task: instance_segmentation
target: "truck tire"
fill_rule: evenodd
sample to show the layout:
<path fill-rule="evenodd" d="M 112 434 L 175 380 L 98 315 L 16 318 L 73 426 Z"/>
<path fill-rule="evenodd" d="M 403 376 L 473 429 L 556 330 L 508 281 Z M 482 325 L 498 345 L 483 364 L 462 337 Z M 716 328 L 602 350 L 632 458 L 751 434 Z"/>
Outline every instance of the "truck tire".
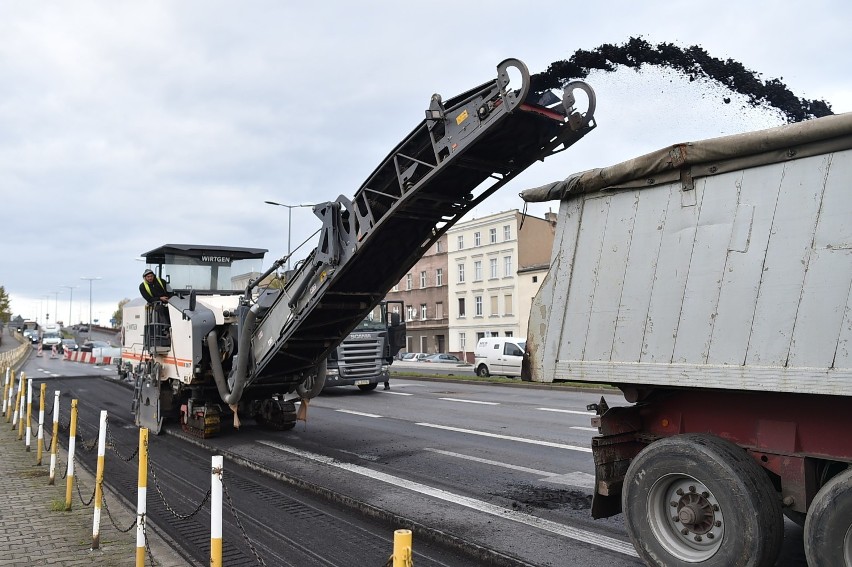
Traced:
<path fill-rule="evenodd" d="M 358 388 L 362 391 L 366 392 L 367 391 L 371 391 L 376 389 L 378 385 L 377 383 L 370 383 L 372 384 L 359 385 Z"/>
<path fill-rule="evenodd" d="M 804 548 L 808 565 L 819 566 L 823 565 L 852 567 L 852 469 L 846 469 L 829 480 L 819 491 L 810 505 L 804 527 Z"/>
<path fill-rule="evenodd" d="M 487 366 L 485 364 L 482 364 L 477 368 L 476 372 L 477 376 L 486 378 L 490 376 L 489 370 Z"/>
<path fill-rule="evenodd" d="M 759 567 L 773 565 L 780 551 L 783 537 L 783 517 L 779 497 L 766 473 L 748 453 L 734 444 L 712 435 L 702 434 L 685 434 L 656 441 L 643 449 L 631 463 L 625 477 L 622 493 L 622 502 L 627 530 L 635 548 L 647 565 L 666 567 L 686 564 L 704 567 Z"/>

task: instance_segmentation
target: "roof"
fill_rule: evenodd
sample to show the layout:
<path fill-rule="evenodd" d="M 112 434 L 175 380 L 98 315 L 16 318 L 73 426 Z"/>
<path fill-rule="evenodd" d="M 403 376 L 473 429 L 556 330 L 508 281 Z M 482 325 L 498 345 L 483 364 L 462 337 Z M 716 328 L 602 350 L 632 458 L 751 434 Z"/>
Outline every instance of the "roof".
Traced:
<path fill-rule="evenodd" d="M 520 196 L 527 202 L 536 202 L 565 199 L 571 196 L 611 189 L 651 187 L 681 178 L 683 170 L 692 178 L 718 174 L 746 167 L 775 163 L 852 148 L 852 113 L 844 113 L 768 129 L 674 145 L 609 167 L 598 168 L 574 174 L 563 180 L 523 191 Z"/>
<path fill-rule="evenodd" d="M 166 244 L 142 254 L 146 261 L 154 264 L 163 263 L 165 255 L 199 256 L 204 255 L 224 255 L 229 257 L 233 260 L 252 259 L 262 259 L 268 250 L 266 249 L 239 247 L 180 244 Z"/>

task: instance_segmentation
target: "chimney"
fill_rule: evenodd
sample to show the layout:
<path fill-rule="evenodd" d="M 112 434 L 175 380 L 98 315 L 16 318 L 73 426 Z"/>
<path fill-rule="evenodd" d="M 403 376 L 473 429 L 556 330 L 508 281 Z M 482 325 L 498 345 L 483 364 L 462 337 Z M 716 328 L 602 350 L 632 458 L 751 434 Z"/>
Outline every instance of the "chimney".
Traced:
<path fill-rule="evenodd" d="M 557 213 L 555 213 L 549 210 L 550 211 L 546 212 L 544 216 L 545 220 L 551 224 L 551 226 L 555 227 L 557 222 Z"/>

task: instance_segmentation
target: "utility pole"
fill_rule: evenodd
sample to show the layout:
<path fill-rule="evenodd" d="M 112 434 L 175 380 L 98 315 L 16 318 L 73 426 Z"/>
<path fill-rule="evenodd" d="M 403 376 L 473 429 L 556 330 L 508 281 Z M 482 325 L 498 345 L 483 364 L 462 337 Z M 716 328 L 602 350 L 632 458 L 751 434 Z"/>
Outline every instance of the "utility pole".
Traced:
<path fill-rule="evenodd" d="M 57 287 L 65 288 L 69 289 L 69 317 L 67 323 L 66 321 L 66 326 L 70 326 L 72 319 L 72 310 L 73 290 L 76 286 L 61 285 Z"/>
<path fill-rule="evenodd" d="M 89 287 L 90 291 L 89 296 L 89 309 L 88 332 L 88 339 L 91 340 L 92 324 L 92 281 L 101 279 L 101 277 L 81 277 L 82 280 L 89 280 Z"/>

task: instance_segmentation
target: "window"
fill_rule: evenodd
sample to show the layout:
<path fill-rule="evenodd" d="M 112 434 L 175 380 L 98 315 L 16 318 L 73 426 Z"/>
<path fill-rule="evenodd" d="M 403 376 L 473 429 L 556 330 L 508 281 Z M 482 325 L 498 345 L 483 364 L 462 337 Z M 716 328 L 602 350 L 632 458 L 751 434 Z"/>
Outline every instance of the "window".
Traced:
<path fill-rule="evenodd" d="M 485 332 L 478 332 L 476 333 L 477 337 L 477 343 L 480 339 L 485 338 Z"/>
<path fill-rule="evenodd" d="M 437 270 L 436 268 L 436 286 L 440 287 L 441 286 L 443 285 L 443 270 L 442 268 L 438 268 Z"/>
<path fill-rule="evenodd" d="M 426 271 L 421 271 L 420 274 L 420 287 L 421 289 L 426 287 Z"/>
<path fill-rule="evenodd" d="M 394 285 L 391 291 L 394 292 L 400 291 L 399 290 L 399 285 L 397 284 L 395 285 Z"/>
<path fill-rule="evenodd" d="M 496 258 L 492 258 L 489 262 L 490 272 L 490 278 L 495 280 L 498 276 L 497 264 L 497 260 Z"/>
<path fill-rule="evenodd" d="M 440 240 L 436 242 L 436 253 L 439 253 L 443 251 L 442 248 L 442 241 Z"/>
<path fill-rule="evenodd" d="M 506 337 L 513 337 L 513 331 L 506 331 L 505 334 Z"/>
<path fill-rule="evenodd" d="M 483 313 L 482 296 L 475 296 L 475 316 L 479 316 L 481 317 Z"/>
<path fill-rule="evenodd" d="M 532 283 L 537 283 L 538 279 L 538 277 L 536 276 L 532 276 Z"/>
<path fill-rule="evenodd" d="M 513 314 L 513 298 L 512 294 L 504 294 L 504 314 L 509 315 Z"/>
<path fill-rule="evenodd" d="M 507 241 L 511 239 L 511 229 L 510 225 L 504 225 L 503 228 L 503 241 Z"/>
<path fill-rule="evenodd" d="M 512 256 L 504 256 L 504 276 L 509 277 L 513 275 L 513 271 Z"/>
<path fill-rule="evenodd" d="M 460 283 L 464 283 L 465 281 L 465 269 L 464 264 L 458 264 L 457 267 L 458 271 L 458 275 L 457 282 Z"/>
<path fill-rule="evenodd" d="M 425 336 L 421 336 L 420 339 L 420 352 L 424 352 L 424 353 L 428 352 L 428 338 Z"/>
<path fill-rule="evenodd" d="M 406 278 L 406 290 L 411 290 L 412 288 L 412 275 L 407 273 Z"/>
<path fill-rule="evenodd" d="M 490 297 L 490 314 L 491 316 L 495 316 L 499 315 L 498 308 L 499 310 L 498 303 L 498 296 L 495 295 Z"/>
<path fill-rule="evenodd" d="M 466 316 L 465 307 L 465 298 L 458 298 L 458 318 L 462 318 Z"/>
<path fill-rule="evenodd" d="M 481 281 L 482 279 L 482 268 L 481 261 L 475 261 L 474 264 L 474 280 L 472 281 Z"/>
<path fill-rule="evenodd" d="M 459 350 L 463 352 L 467 351 L 466 350 L 466 336 L 464 332 L 460 332 L 458 336 L 459 336 Z"/>
<path fill-rule="evenodd" d="M 443 312 L 443 303 L 441 302 L 437 302 L 435 307 L 436 319 L 443 319 L 444 315 Z"/>
<path fill-rule="evenodd" d="M 406 307 L 406 319 L 407 321 L 411 321 L 414 319 L 414 315 L 415 311 L 414 312 L 414 307 L 410 305 L 409 305 L 407 306 Z"/>
<path fill-rule="evenodd" d="M 474 246 L 476 247 L 481 246 L 481 235 L 478 231 L 474 233 Z"/>
<path fill-rule="evenodd" d="M 427 318 L 427 303 L 426 305 L 425 303 L 420 305 L 420 310 L 421 320 L 426 320 Z"/>
<path fill-rule="evenodd" d="M 460 250 L 464 249 L 464 239 L 463 235 L 459 235 L 457 238 L 457 249 Z"/>
<path fill-rule="evenodd" d="M 489 235 L 490 243 L 494 244 L 495 243 L 497 242 L 497 230 L 496 228 L 492 228 L 490 229 L 489 230 Z"/>

